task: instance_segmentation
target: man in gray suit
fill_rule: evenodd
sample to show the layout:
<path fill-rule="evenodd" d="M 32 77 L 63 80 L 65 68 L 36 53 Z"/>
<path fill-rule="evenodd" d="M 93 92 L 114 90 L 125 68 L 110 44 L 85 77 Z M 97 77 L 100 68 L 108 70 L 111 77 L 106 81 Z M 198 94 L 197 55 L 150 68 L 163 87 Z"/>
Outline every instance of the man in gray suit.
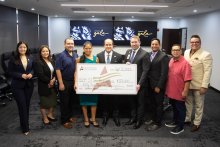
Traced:
<path fill-rule="evenodd" d="M 149 72 L 149 78 L 150 86 L 149 93 L 150 97 L 147 101 L 147 106 L 150 112 L 147 113 L 150 114 L 151 114 L 149 124 L 147 121 L 147 123 L 149 126 L 147 128 L 148 131 L 152 131 L 157 129 L 161 127 L 161 123 L 163 114 L 163 105 L 165 89 L 168 72 L 168 69 L 169 57 L 164 53 L 160 50 L 160 40 L 156 38 L 153 38 L 151 41 L 151 47 L 152 51 L 150 57 L 151 64 Z"/>
<path fill-rule="evenodd" d="M 102 123 L 105 127 L 106 125 L 109 117 L 109 113 L 112 112 L 113 117 L 113 121 L 114 121 L 116 126 L 120 126 L 119 113 L 119 102 L 116 95 L 101 95 L 100 101 L 104 110 L 103 111 L 103 121 Z M 122 63 L 122 55 L 114 51 L 113 50 L 113 40 L 111 39 L 105 39 L 104 44 L 104 46 L 105 50 L 98 54 L 97 53 L 98 60 L 99 58 L 99 63 L 113 64 Z"/>
<path fill-rule="evenodd" d="M 130 96 L 131 116 L 130 120 L 129 121 L 124 124 L 126 125 L 130 125 L 134 124 L 133 128 L 136 129 L 140 128 L 143 122 L 145 107 L 146 92 L 147 86 L 147 78 L 148 72 L 150 67 L 149 54 L 140 47 L 140 38 L 137 36 L 132 36 L 130 40 L 131 49 L 129 49 L 126 51 L 125 58 L 125 62 L 128 64 L 137 64 L 137 83 L 136 87 L 137 91 L 137 95 Z"/>

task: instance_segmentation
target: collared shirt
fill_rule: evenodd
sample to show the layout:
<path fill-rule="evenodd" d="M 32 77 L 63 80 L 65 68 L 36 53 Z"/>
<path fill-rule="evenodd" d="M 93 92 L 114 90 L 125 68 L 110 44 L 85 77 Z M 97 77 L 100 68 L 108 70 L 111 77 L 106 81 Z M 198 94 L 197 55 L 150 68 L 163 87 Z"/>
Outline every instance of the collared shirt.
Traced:
<path fill-rule="evenodd" d="M 62 52 L 61 52 L 56 60 L 56 70 L 60 70 L 62 75 L 62 79 L 68 81 L 73 81 L 74 77 L 75 67 L 75 61 L 78 56 L 74 51 L 72 55 L 72 56 L 65 50 Z"/>
<path fill-rule="evenodd" d="M 177 60 L 175 60 L 172 58 L 169 63 L 169 67 L 167 83 L 166 90 L 166 95 L 170 98 L 182 101 L 184 101 L 184 98 L 182 97 L 182 93 L 184 89 L 185 83 L 186 81 L 190 81 L 192 78 L 191 67 L 188 62 L 187 62 L 183 56 L 179 56 L 181 57 Z"/>
<path fill-rule="evenodd" d="M 105 53 L 105 63 L 107 63 L 107 59 L 109 55 L 110 62 L 111 62 L 113 51 L 112 51 L 109 53 L 105 51 L 104 55 Z"/>
<path fill-rule="evenodd" d="M 154 52 L 151 52 L 151 54 L 150 58 L 151 62 L 152 62 L 154 58 L 158 52 L 158 51 Z"/>
<path fill-rule="evenodd" d="M 131 49 L 130 55 L 128 56 L 131 63 L 133 63 L 135 57 L 137 53 L 140 48 L 140 47 L 137 49 Z"/>
<path fill-rule="evenodd" d="M 135 50 L 134 59 L 137 53 L 140 48 L 139 46 L 139 48 Z M 133 52 L 134 49 L 132 49 L 132 52 Z M 131 53 L 131 54 L 132 54 L 132 53 Z"/>

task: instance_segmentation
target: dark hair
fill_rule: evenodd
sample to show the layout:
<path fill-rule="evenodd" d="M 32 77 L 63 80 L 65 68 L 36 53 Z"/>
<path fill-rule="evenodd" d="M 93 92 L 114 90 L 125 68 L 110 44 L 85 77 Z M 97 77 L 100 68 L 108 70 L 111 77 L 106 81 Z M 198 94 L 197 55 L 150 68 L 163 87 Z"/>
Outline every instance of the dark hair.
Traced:
<path fill-rule="evenodd" d="M 84 63 L 86 56 L 85 58 L 85 53 L 84 51 L 82 56 L 80 56 L 80 63 Z M 83 45 L 83 47 L 84 49 L 86 45 L 91 45 L 92 48 L 92 43 L 90 41 L 86 41 Z"/>
<path fill-rule="evenodd" d="M 70 38 L 66 38 L 64 41 L 64 45 L 65 44 L 67 40 L 73 40 L 73 42 L 74 42 L 73 38 L 69 37 Z"/>
<path fill-rule="evenodd" d="M 20 58 L 19 48 L 21 44 L 24 44 L 27 48 L 25 55 L 28 56 L 30 55 L 29 49 L 27 43 L 23 42 L 25 41 L 21 41 L 17 43 L 16 50 L 14 55 L 15 59 L 15 64 L 19 64 Z"/>
<path fill-rule="evenodd" d="M 201 44 L 201 39 L 199 35 L 192 35 L 190 39 L 194 38 L 198 38 Z"/>
<path fill-rule="evenodd" d="M 176 46 L 180 47 L 181 51 L 182 49 L 180 44 L 173 44 L 172 47 L 175 46 Z"/>
<path fill-rule="evenodd" d="M 158 42 L 160 46 L 160 40 L 157 38 L 153 38 L 152 37 L 151 42 L 155 40 L 158 41 Z"/>
<path fill-rule="evenodd" d="M 48 46 L 47 45 L 43 45 L 41 46 L 40 46 L 38 54 L 39 58 L 39 59 L 43 60 L 42 55 L 41 57 L 41 53 L 43 49 L 43 48 L 47 48 L 49 52 L 48 60 L 51 62 L 52 61 L 51 52 Z"/>

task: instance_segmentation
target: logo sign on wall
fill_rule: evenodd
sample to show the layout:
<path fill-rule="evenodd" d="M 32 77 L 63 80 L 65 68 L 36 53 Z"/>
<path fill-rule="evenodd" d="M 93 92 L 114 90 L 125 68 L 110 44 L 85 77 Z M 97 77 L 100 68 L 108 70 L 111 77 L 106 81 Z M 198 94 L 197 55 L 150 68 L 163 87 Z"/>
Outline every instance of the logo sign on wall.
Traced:
<path fill-rule="evenodd" d="M 157 37 L 157 22 L 151 21 L 138 21 L 134 22 L 120 21 L 113 21 L 115 22 L 109 21 L 70 21 L 70 36 L 74 39 L 76 44 L 78 45 L 82 45 L 85 41 L 90 41 L 95 45 L 103 45 L 103 41 L 107 38 L 110 38 L 114 40 L 114 44 L 117 45 L 129 45 L 131 36 L 136 35 L 140 37 L 141 41 L 141 45 L 146 46 L 150 46 L 150 43 L 151 39 Z"/>
<path fill-rule="evenodd" d="M 103 41 L 107 38 L 112 38 L 112 29 L 113 27 L 112 22 L 108 21 L 70 21 L 70 37 L 72 37 L 77 45 L 84 45 L 82 44 L 86 41 L 90 41 L 94 44 L 92 45 L 103 45 Z"/>

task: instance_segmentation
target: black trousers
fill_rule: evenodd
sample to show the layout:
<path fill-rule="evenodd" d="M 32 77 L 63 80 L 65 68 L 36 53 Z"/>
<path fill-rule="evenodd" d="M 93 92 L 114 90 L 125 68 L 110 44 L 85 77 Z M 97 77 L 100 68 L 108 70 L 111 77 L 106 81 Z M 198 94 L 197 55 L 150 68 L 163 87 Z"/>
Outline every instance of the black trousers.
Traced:
<path fill-rule="evenodd" d="M 146 96 L 145 89 L 147 88 L 143 87 L 139 90 L 138 94 L 130 97 L 131 114 L 131 118 L 141 122 L 143 121 L 145 113 L 145 102 Z"/>
<path fill-rule="evenodd" d="M 61 115 L 61 123 L 63 124 L 69 121 L 69 120 L 73 115 L 74 100 L 76 97 L 75 91 L 73 87 L 73 81 L 67 81 L 63 80 L 64 85 L 65 87 L 64 91 L 60 91 L 60 105 L 61 109 L 60 107 Z"/>
<path fill-rule="evenodd" d="M 150 110 L 150 114 L 152 114 L 152 118 L 151 118 L 157 125 L 161 125 L 161 124 L 163 117 L 163 107 L 164 95 L 164 91 L 162 88 L 159 93 L 157 93 L 153 90 L 155 89 L 150 89 L 149 92 L 150 92 L 149 95 L 150 95 L 151 107 L 149 110 Z"/>
<path fill-rule="evenodd" d="M 101 105 L 103 108 L 103 117 L 109 117 L 112 113 L 112 117 L 115 118 L 119 117 L 119 103 L 118 96 L 116 95 L 101 95 L 100 99 L 101 103 Z"/>
<path fill-rule="evenodd" d="M 20 120 L 20 125 L 23 133 L 28 132 L 29 130 L 29 110 L 31 97 L 33 92 L 33 88 L 35 87 L 32 86 L 28 87 L 28 86 L 25 87 L 20 89 L 18 88 L 12 88 L 12 91 L 16 101 L 18 108 Z"/>
<path fill-rule="evenodd" d="M 173 121 L 175 121 L 180 128 L 183 128 L 184 127 L 184 123 L 186 115 L 186 110 L 185 101 L 179 101 L 174 99 L 170 99 L 170 102 L 173 108 Z"/>

